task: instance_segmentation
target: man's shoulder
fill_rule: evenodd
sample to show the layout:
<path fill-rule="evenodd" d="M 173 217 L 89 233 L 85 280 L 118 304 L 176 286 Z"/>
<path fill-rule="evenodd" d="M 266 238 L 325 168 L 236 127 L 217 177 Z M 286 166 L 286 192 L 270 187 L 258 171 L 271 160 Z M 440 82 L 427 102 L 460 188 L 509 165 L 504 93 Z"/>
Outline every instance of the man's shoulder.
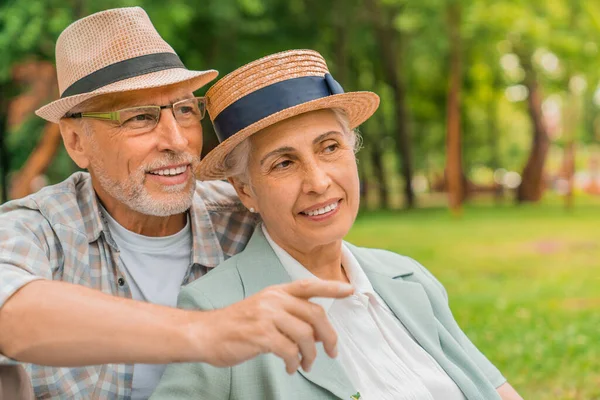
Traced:
<path fill-rule="evenodd" d="M 240 211 L 245 211 L 245 208 L 236 193 L 235 190 L 231 184 L 225 181 L 197 181 L 195 192 L 201 198 L 207 208 L 208 211 L 219 211 L 223 210 Z"/>
<path fill-rule="evenodd" d="M 214 308 L 222 308 L 244 299 L 244 290 L 237 266 L 239 255 L 236 255 L 223 262 L 219 266 L 212 269 L 205 275 L 186 285 L 183 290 L 193 297 L 201 296 L 208 300 Z"/>
<path fill-rule="evenodd" d="M 231 184 L 223 181 L 197 181 L 192 213 L 198 229 L 207 229 L 215 234 L 226 259 L 242 251 L 253 232 L 256 225 L 259 221 L 258 214 L 251 213 L 240 201 Z M 209 219 L 204 218 L 204 214 L 208 214 Z"/>

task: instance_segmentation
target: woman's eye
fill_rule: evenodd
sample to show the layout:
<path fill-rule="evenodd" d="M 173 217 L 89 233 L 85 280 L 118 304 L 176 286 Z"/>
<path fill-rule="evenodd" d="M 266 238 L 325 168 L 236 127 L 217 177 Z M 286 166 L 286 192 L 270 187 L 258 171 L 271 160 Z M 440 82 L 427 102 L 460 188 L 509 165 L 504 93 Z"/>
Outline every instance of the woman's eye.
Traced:
<path fill-rule="evenodd" d="M 335 151 L 339 147 L 337 143 L 329 145 L 324 149 L 325 154 L 326 153 L 331 153 Z"/>
<path fill-rule="evenodd" d="M 276 164 L 273 169 L 284 169 L 291 165 L 292 162 L 289 160 L 285 160 Z"/>

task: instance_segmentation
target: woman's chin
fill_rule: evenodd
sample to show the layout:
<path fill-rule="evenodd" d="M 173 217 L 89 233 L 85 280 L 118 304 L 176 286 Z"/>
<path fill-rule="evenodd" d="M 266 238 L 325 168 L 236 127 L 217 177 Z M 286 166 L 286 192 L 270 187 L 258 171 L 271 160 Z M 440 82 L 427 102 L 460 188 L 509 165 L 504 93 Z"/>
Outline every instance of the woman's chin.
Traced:
<path fill-rule="evenodd" d="M 349 233 L 350 228 L 345 226 L 330 226 L 318 228 L 308 229 L 304 232 L 305 241 L 315 246 L 327 245 L 341 241 Z"/>

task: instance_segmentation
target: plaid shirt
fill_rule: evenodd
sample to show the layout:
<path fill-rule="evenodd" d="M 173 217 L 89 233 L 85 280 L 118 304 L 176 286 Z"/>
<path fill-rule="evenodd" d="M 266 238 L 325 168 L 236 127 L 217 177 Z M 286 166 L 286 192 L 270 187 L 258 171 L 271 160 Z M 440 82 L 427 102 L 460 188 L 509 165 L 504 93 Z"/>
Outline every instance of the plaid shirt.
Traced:
<path fill-rule="evenodd" d="M 0 307 L 15 292 L 29 282 L 39 279 L 58 280 L 82 285 L 121 297 L 132 298 L 128 284 L 118 286 L 118 279 L 125 276 L 117 247 L 100 212 L 89 174 L 78 171 L 62 183 L 45 188 L 30 196 L 0 206 Z M 244 208 L 231 186 L 223 182 L 202 182 L 198 181 L 190 212 L 193 242 L 192 257 L 184 284 L 196 279 L 231 256 L 243 250 L 254 229 L 256 217 Z M 25 364 L 26 371 L 30 374 L 37 399 L 118 399 L 130 397 L 134 365 L 112 364 L 72 368 L 57 368 Z M 9 364 L 17 362 L 0 355 L 0 364 Z"/>

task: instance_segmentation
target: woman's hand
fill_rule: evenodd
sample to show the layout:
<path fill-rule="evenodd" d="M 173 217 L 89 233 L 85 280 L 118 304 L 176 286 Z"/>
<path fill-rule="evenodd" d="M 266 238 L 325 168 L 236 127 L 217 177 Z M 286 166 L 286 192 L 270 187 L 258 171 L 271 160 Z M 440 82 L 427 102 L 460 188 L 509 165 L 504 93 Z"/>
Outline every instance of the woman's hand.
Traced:
<path fill-rule="evenodd" d="M 337 336 L 322 307 L 309 301 L 310 297 L 344 298 L 353 292 L 352 286 L 338 282 L 319 280 L 305 280 L 281 285 L 271 286 L 244 300 L 225 308 L 211 311 L 193 312 L 189 327 L 189 339 L 194 347 L 201 346 L 202 361 L 220 367 L 236 365 L 264 353 L 273 353 L 284 360 L 287 372 L 293 374 L 301 364 L 307 372 L 316 358 L 316 342 L 322 342 L 326 353 L 334 358 L 337 354 Z"/>

